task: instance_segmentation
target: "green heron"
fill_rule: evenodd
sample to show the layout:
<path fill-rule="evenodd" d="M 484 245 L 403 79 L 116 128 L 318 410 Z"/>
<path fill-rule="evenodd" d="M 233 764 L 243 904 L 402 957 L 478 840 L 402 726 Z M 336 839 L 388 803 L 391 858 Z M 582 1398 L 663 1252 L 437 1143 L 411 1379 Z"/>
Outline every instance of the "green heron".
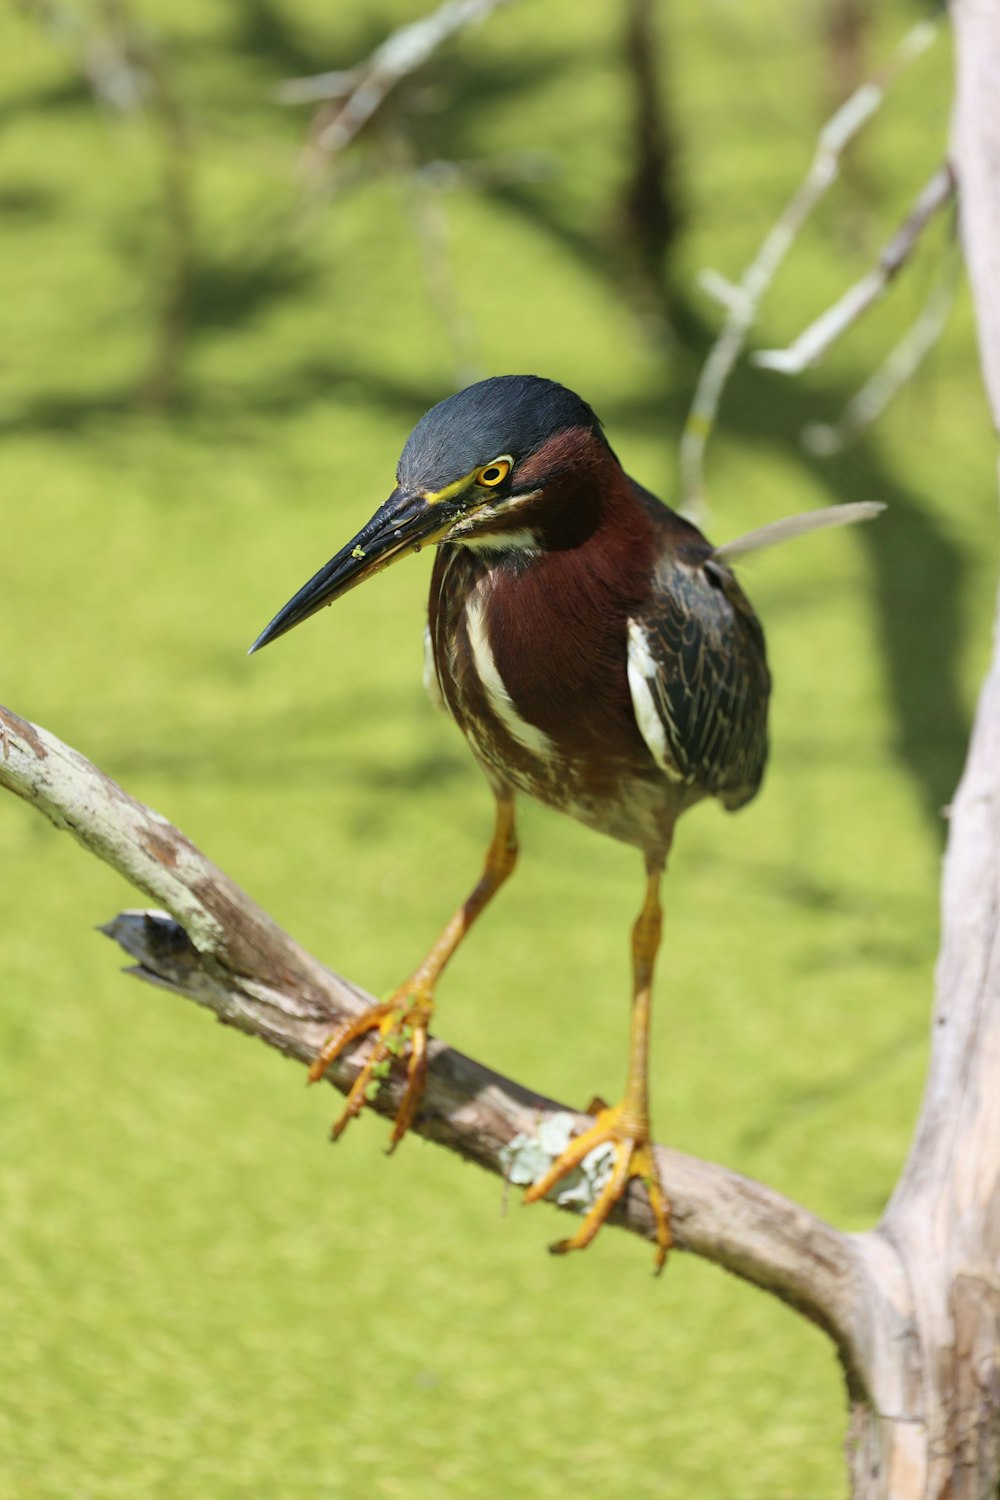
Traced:
<path fill-rule="evenodd" d="M 526 1192 L 526 1202 L 541 1199 L 599 1144 L 615 1147 L 612 1173 L 575 1234 L 552 1247 L 558 1253 L 588 1246 L 633 1176 L 645 1181 L 656 1225 L 656 1269 L 662 1267 L 671 1239 L 668 1202 L 658 1174 L 650 1131 L 647 1083 L 652 976 L 661 933 L 660 884 L 679 816 L 709 795 L 735 811 L 758 791 L 767 758 L 767 714 L 770 683 L 761 624 L 727 564 L 700 532 L 625 474 L 591 407 L 565 387 L 536 376 L 503 376 L 482 381 L 437 404 L 420 420 L 403 447 L 394 492 L 362 529 L 282 609 L 250 649 L 258 650 L 400 557 L 437 543 L 430 588 L 428 678 L 463 732 L 496 798 L 495 826 L 482 877 L 419 966 L 391 997 L 344 1025 L 327 1040 L 309 1072 L 317 1080 L 347 1045 L 371 1030 L 379 1036 L 332 1133 L 338 1138 L 394 1056 L 407 1059 L 407 1083 L 391 1136 L 390 1151 L 401 1140 L 417 1111 L 426 1072 L 427 1036 L 438 978 L 470 926 L 511 873 L 516 862 L 515 795 L 520 791 L 642 851 L 646 873 L 645 899 L 632 933 L 633 987 L 627 1080 L 621 1101 L 612 1109 L 598 1104 L 596 1118 Z"/>

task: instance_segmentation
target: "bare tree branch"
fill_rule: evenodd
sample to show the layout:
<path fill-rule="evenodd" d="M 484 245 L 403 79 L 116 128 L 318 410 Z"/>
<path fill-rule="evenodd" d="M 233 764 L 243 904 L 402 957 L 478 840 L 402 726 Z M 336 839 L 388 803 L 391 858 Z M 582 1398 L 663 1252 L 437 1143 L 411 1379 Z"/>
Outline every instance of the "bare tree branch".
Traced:
<path fill-rule="evenodd" d="M 993 658 L 978 705 L 968 758 L 952 807 L 942 889 L 942 939 L 937 971 L 929 1073 L 919 1121 L 906 1166 L 880 1228 L 902 1263 L 895 1328 L 884 1322 L 882 1347 L 870 1366 L 872 1402 L 856 1402 L 852 1417 L 852 1468 L 855 1500 L 909 1500 L 909 1496 L 961 1500 L 996 1500 L 1000 1478 L 1000 603 Z M 996 270 L 1000 260 L 1000 11 L 994 0 L 956 0 L 951 9 L 956 41 L 956 91 L 951 156 L 958 179 L 960 229 L 973 291 L 982 366 L 994 423 L 1000 431 L 1000 302 Z"/>
<path fill-rule="evenodd" d="M 924 52 L 936 37 L 936 26 L 924 20 L 908 31 L 887 68 L 875 79 L 860 87 L 823 127 L 806 177 L 766 236 L 758 252 L 736 286 L 711 271 L 702 283 L 723 300 L 728 315 L 703 367 L 681 437 L 680 450 L 682 501 L 685 515 L 701 516 L 704 508 L 704 454 L 713 431 L 723 390 L 739 357 L 762 300 L 784 258 L 809 214 L 837 177 L 841 153 L 880 106 L 891 83 L 907 63 Z"/>
<path fill-rule="evenodd" d="M 135 960 L 132 972 L 214 1011 L 222 1022 L 261 1039 L 302 1064 L 311 1062 L 326 1036 L 346 1016 L 360 1013 L 373 999 L 304 951 L 162 816 L 137 801 L 74 749 L 5 708 L 0 708 L 0 782 L 118 871 L 167 910 L 123 912 L 103 929 Z M 862 1259 L 853 1240 L 765 1186 L 718 1166 L 660 1147 L 658 1151 L 663 1180 L 672 1200 L 677 1244 L 714 1261 L 798 1308 L 834 1338 L 855 1381 L 860 1381 L 864 1340 Z M 431 1041 L 428 1087 L 414 1129 L 503 1177 L 512 1144 L 563 1114 L 579 1127 L 587 1118 L 494 1072 L 437 1041 Z M 652 1239 L 653 1226 L 644 1189 L 634 1185 L 614 1217 L 625 1228 Z M 359 1044 L 332 1066 L 329 1081 L 346 1093 L 367 1054 L 368 1042 Z M 399 1103 L 401 1082 L 390 1077 L 373 1107 L 392 1117 Z"/>
<path fill-rule="evenodd" d="M 952 159 L 959 179 L 959 202 L 962 242 L 976 305 L 980 358 L 994 425 L 1000 433 L 1000 277 L 996 274 L 1000 259 L 1000 111 L 996 108 L 1000 93 L 1000 11 L 988 0 L 956 0 L 953 13 L 957 45 L 957 86 L 952 132 Z"/>
<path fill-rule="evenodd" d="M 837 302 L 805 329 L 791 345 L 784 349 L 759 350 L 750 357 L 754 364 L 786 374 L 797 374 L 821 361 L 832 345 L 878 301 L 913 252 L 924 230 L 935 214 L 952 199 L 955 185 L 950 165 L 946 161 L 935 173 L 921 192 L 903 224 L 882 252 L 875 267 L 846 291 Z"/>
<path fill-rule="evenodd" d="M 810 423 L 805 426 L 800 435 L 803 446 L 814 455 L 824 457 L 840 452 L 878 418 L 903 387 L 911 380 L 927 355 L 941 337 L 953 306 L 960 260 L 952 256 L 950 263 L 934 285 L 919 314 L 882 363 L 845 405 L 835 423 Z"/>
<path fill-rule="evenodd" d="M 310 155 L 329 159 L 344 149 L 377 112 L 401 81 L 421 68 L 444 42 L 468 25 L 481 21 L 510 0 L 445 0 L 432 13 L 395 31 L 373 51 L 369 58 L 352 69 L 285 81 L 280 96 L 285 103 L 296 103 L 319 98 L 325 100 L 310 124 Z"/>

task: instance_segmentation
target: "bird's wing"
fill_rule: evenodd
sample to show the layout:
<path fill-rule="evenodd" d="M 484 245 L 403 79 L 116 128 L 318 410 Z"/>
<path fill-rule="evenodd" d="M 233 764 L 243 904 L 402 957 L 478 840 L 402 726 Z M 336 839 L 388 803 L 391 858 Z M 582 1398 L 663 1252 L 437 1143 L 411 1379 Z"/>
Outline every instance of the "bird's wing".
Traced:
<path fill-rule="evenodd" d="M 719 796 L 728 807 L 738 807 L 754 795 L 760 783 L 767 754 L 766 718 L 770 682 L 761 627 L 729 568 L 711 558 L 688 562 L 674 555 L 665 559 L 648 602 L 629 622 L 628 678 L 637 724 L 654 759 L 669 777 Z"/>

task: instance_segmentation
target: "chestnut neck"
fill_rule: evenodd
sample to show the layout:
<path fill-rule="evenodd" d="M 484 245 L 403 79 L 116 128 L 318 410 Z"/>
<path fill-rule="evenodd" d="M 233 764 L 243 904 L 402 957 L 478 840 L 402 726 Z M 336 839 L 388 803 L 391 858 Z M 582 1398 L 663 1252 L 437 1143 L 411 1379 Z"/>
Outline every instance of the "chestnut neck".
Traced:
<path fill-rule="evenodd" d="M 623 526 L 637 509 L 631 486 L 615 455 L 599 433 L 583 428 L 572 428 L 558 433 L 518 467 L 518 486 L 528 488 L 537 483 L 539 497 L 518 506 L 511 519 L 520 528 L 528 528 L 535 534 L 540 551 L 550 552 L 579 547 L 607 525 Z"/>

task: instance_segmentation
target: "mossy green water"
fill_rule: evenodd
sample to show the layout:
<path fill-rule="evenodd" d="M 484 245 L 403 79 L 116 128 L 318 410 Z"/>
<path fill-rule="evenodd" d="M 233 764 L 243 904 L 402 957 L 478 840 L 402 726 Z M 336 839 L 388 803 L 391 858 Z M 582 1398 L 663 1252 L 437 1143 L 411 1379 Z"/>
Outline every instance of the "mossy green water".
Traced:
<path fill-rule="evenodd" d="M 70 741 L 177 823 L 322 959 L 379 993 L 407 972 L 477 871 L 490 821 L 489 798 L 454 728 L 432 711 L 419 686 L 427 558 L 396 568 L 252 662 L 244 651 L 269 616 L 383 499 L 411 422 L 453 381 L 454 360 L 429 297 L 406 184 L 386 174 L 303 219 L 293 173 L 301 122 L 270 103 L 281 76 L 351 63 L 414 7 L 216 4 L 150 5 L 192 120 L 199 253 L 191 334 L 178 401 L 165 415 L 140 414 L 130 398 L 146 362 L 159 232 L 156 135 L 100 113 L 59 46 L 23 19 L 4 19 L 4 171 L 0 698 Z M 414 1139 L 387 1162 L 385 1123 L 361 1119 L 334 1152 L 325 1142 L 335 1098 L 263 1048 L 214 1026 L 192 1007 L 118 976 L 119 955 L 92 930 L 135 894 L 11 797 L 0 806 L 2 1001 L 0 1008 L 0 1497 L 380 1497 L 821 1497 L 841 1494 L 844 1399 L 833 1353 L 818 1333 L 768 1298 L 681 1254 L 654 1283 L 647 1248 L 609 1231 L 587 1255 L 555 1262 L 543 1248 L 562 1228 L 547 1209 L 506 1206 L 499 1185 Z M 965 299 L 924 373 L 865 444 L 826 466 L 805 460 L 796 438 L 804 421 L 832 416 L 921 304 L 935 256 L 929 252 L 824 370 L 794 384 L 741 369 L 710 456 L 713 533 L 722 538 L 805 507 L 850 498 L 889 501 L 880 522 L 764 555 L 742 574 L 767 629 L 775 681 L 772 765 L 760 800 L 735 819 L 706 806 L 682 824 L 668 881 L 655 1036 L 654 1107 L 659 1137 L 769 1181 L 845 1228 L 875 1221 L 904 1158 L 923 1071 L 944 820 L 987 647 L 996 548 L 991 444 Z M 674 270 L 686 339 L 665 351 L 645 334 L 615 274 L 605 223 L 622 168 L 626 91 L 615 59 L 616 11 L 555 1 L 507 8 L 449 52 L 436 72 L 443 149 L 463 158 L 541 150 L 552 168 L 535 187 L 506 193 L 459 185 L 441 200 L 454 285 L 483 373 L 528 369 L 566 380 L 595 404 L 630 472 L 671 499 L 679 425 L 716 311 L 693 288 L 702 264 L 736 275 L 802 172 L 826 106 L 823 57 L 800 8 L 769 2 L 750 15 L 687 3 L 662 18 L 689 218 Z M 628 931 L 643 889 L 635 854 L 528 806 L 522 865 L 441 986 L 439 1031 L 458 1046 L 569 1102 L 616 1093 L 625 1066 Z M 863 268 L 942 154 L 950 84 L 946 40 L 903 80 L 857 156 L 855 173 L 807 228 L 763 314 L 761 342 L 785 341 Z M 913 12 L 894 4 L 880 18 L 872 49 L 884 54 Z"/>

